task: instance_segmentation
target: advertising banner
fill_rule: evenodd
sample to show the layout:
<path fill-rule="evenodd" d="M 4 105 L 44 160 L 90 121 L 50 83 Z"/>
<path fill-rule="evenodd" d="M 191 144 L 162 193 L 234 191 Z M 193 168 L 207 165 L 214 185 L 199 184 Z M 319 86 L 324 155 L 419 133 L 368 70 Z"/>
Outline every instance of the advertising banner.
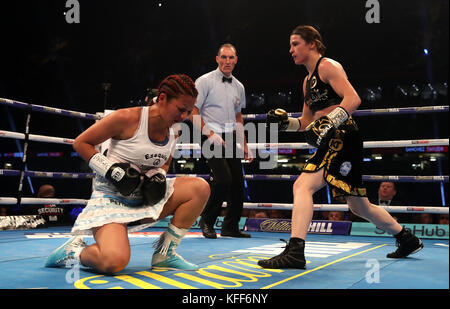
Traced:
<path fill-rule="evenodd" d="M 429 224 L 400 224 L 406 229 L 408 229 L 419 238 L 442 239 L 449 239 L 449 225 Z M 387 237 L 391 235 L 378 228 L 371 223 L 367 222 L 353 222 L 350 235 L 359 236 L 383 236 Z"/>
<path fill-rule="evenodd" d="M 291 232 L 291 219 L 276 219 L 254 218 L 249 218 L 246 223 L 247 231 L 279 232 L 287 233 Z M 309 228 L 308 233 L 315 234 L 322 234 L 345 235 L 349 235 L 350 229 L 352 223 L 347 221 L 329 221 L 313 220 L 310 224 Z"/>

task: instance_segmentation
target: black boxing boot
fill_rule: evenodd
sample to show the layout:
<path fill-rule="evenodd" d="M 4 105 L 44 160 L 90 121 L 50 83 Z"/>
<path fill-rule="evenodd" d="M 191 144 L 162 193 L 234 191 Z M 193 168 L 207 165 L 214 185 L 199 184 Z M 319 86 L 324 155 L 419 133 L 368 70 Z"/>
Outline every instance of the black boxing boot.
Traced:
<path fill-rule="evenodd" d="M 285 250 L 278 255 L 267 260 L 262 260 L 258 261 L 258 265 L 264 268 L 269 268 L 273 269 L 282 268 L 288 268 L 305 269 L 306 261 L 304 254 L 305 244 L 305 240 L 298 238 L 291 238 L 286 244 Z"/>
<path fill-rule="evenodd" d="M 404 258 L 411 254 L 417 253 L 419 251 L 424 247 L 422 241 L 408 230 L 403 229 L 398 234 L 394 235 L 396 239 L 397 250 L 391 253 L 387 254 L 387 258 Z"/>

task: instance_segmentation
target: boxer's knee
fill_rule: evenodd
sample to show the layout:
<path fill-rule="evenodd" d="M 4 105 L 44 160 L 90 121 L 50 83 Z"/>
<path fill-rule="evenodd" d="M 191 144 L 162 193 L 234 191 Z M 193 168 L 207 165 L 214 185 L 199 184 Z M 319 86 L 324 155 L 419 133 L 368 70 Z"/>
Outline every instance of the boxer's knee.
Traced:
<path fill-rule="evenodd" d="M 102 262 L 98 270 L 99 270 L 107 274 L 113 274 L 118 272 L 122 270 L 128 265 L 130 258 L 130 254 L 126 252 L 121 252 L 117 250 L 110 250 L 110 251 L 102 253 L 102 258 L 101 260 Z"/>

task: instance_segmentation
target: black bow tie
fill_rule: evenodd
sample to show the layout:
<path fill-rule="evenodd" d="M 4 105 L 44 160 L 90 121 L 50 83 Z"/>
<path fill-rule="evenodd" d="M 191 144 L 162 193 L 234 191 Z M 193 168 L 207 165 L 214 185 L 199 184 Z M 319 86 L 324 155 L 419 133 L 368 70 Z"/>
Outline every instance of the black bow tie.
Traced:
<path fill-rule="evenodd" d="M 389 205 L 390 203 L 390 201 L 388 200 L 379 200 L 379 201 L 380 206 L 381 204 L 385 205 Z"/>
<path fill-rule="evenodd" d="M 232 78 L 230 78 L 232 77 L 228 78 L 224 76 L 223 75 L 222 82 L 225 82 L 232 83 Z"/>

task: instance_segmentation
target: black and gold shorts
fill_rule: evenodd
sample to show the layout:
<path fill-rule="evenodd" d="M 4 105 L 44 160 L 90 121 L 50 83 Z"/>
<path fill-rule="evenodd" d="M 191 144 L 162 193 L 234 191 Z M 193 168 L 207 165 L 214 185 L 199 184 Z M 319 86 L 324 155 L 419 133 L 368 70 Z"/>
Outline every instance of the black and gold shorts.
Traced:
<path fill-rule="evenodd" d="M 367 197 L 366 188 L 363 186 L 362 179 L 363 142 L 358 128 L 354 120 L 350 118 L 338 128 L 334 137 L 330 140 L 328 148 L 322 149 L 318 149 L 308 160 L 303 168 L 303 172 L 315 172 L 325 167 L 324 174 L 324 179 L 331 189 L 332 194 L 334 198 L 341 202 L 346 203 L 345 196 L 349 195 L 354 196 Z"/>

